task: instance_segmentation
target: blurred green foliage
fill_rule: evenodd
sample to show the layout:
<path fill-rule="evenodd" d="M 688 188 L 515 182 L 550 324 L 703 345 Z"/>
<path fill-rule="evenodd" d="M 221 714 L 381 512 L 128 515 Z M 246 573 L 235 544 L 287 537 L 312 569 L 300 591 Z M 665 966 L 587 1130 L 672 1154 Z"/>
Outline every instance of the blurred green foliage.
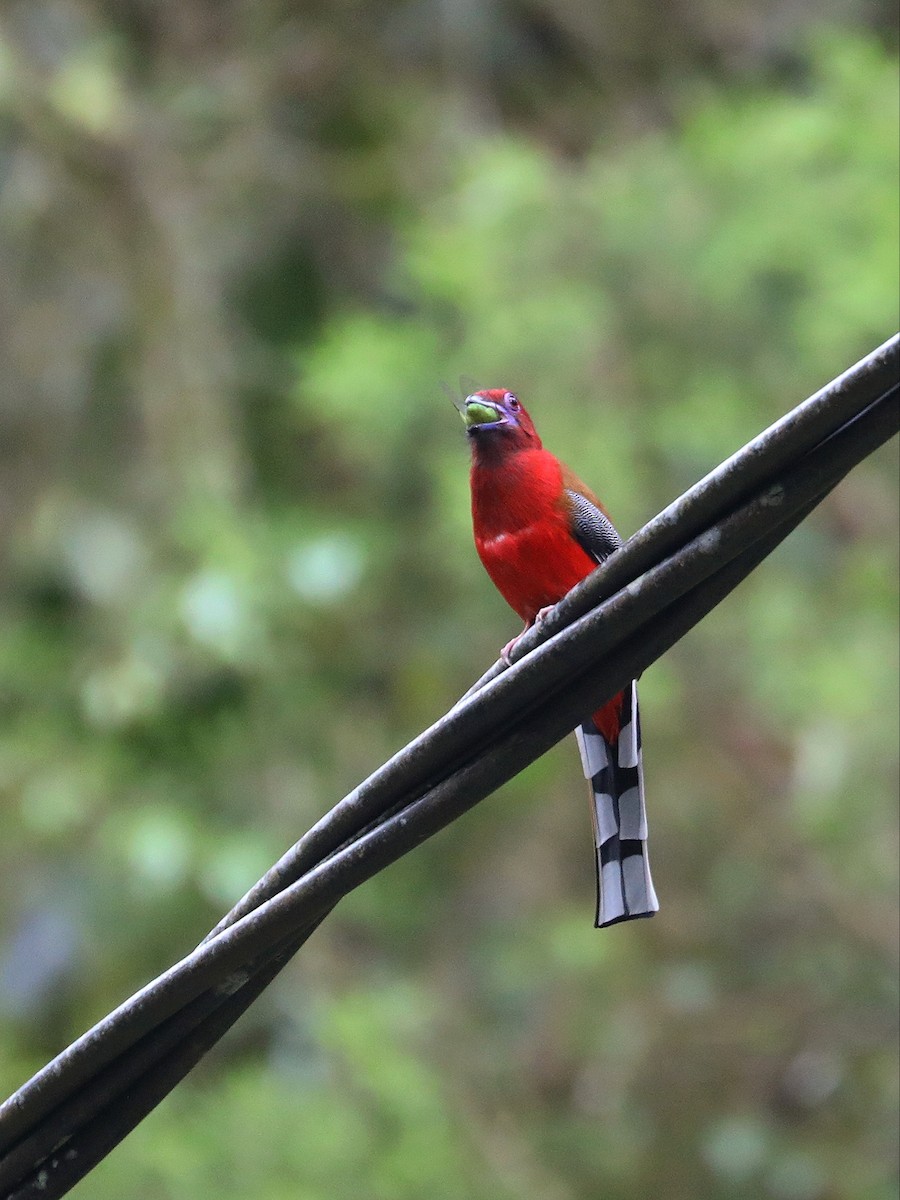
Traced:
<path fill-rule="evenodd" d="M 772 420 L 889 335 L 897 324 L 897 62 L 893 14 L 882 4 L 666 8 L 648 4 L 396 5 L 360 0 L 337 11 L 278 4 L 40 2 L 5 5 L 0 33 L 0 871 L 0 1088 L 5 1094 L 110 1007 L 185 951 L 319 814 L 452 703 L 518 626 L 482 573 L 470 544 L 464 437 L 439 385 L 465 376 L 522 392 L 548 444 L 596 487 L 627 534 Z M 884 1200 L 896 1195 L 897 822 L 897 454 L 892 446 L 858 469 L 779 552 L 641 681 L 659 918 L 594 932 L 589 814 L 574 747 L 562 746 L 444 834 L 348 898 L 224 1044 L 73 1194 L 85 1197 L 442 1198 Z"/>

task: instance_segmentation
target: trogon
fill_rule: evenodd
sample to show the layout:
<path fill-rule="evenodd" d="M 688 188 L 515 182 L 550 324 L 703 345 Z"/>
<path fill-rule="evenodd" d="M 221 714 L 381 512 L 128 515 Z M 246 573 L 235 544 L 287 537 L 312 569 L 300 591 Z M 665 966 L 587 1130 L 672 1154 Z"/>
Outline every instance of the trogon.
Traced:
<path fill-rule="evenodd" d="M 490 388 L 468 396 L 462 409 L 472 456 L 470 481 L 474 538 L 478 555 L 497 589 L 529 627 L 623 543 L 601 502 L 573 472 L 543 447 L 531 418 L 514 392 Z M 637 686 L 634 682 L 578 726 L 576 733 L 585 774 L 591 786 L 597 874 L 597 927 L 651 915 L 659 909 L 649 867 Z"/>

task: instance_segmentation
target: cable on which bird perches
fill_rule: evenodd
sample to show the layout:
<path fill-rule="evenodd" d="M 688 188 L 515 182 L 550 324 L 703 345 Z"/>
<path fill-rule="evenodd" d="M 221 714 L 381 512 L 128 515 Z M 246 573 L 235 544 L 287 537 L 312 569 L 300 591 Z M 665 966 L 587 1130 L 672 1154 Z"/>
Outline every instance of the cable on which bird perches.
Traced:
<path fill-rule="evenodd" d="M 260 994 L 343 896 L 474 806 L 570 732 L 582 714 L 598 708 L 666 651 L 743 580 L 855 465 L 895 434 L 900 426 L 900 334 L 885 343 L 737 452 L 646 525 L 517 644 L 511 668 L 497 662 L 452 709 L 345 797 L 287 852 L 192 952 L 127 1000 L 27 1081 L 0 1108 L 0 1195 L 10 1200 L 61 1197 L 155 1107 Z"/>

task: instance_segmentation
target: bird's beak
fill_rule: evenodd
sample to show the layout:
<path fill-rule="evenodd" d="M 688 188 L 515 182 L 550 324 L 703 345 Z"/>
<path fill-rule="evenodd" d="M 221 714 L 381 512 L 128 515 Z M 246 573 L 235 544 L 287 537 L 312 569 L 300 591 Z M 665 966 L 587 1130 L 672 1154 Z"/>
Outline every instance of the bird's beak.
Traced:
<path fill-rule="evenodd" d="M 466 398 L 463 418 L 468 429 L 478 426 L 502 423 L 506 420 L 501 409 L 495 404 L 476 394 Z"/>

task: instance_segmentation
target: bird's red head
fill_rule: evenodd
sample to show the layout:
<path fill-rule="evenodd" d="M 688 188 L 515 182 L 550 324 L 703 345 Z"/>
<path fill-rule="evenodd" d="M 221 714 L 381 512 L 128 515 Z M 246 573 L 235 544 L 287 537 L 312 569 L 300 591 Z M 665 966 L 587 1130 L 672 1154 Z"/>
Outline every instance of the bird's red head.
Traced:
<path fill-rule="evenodd" d="M 466 398 L 463 414 L 468 435 L 473 444 L 473 451 L 485 453 L 502 453 L 520 449 L 541 449 L 541 442 L 530 417 L 518 398 L 513 392 L 501 388 L 478 391 Z"/>

